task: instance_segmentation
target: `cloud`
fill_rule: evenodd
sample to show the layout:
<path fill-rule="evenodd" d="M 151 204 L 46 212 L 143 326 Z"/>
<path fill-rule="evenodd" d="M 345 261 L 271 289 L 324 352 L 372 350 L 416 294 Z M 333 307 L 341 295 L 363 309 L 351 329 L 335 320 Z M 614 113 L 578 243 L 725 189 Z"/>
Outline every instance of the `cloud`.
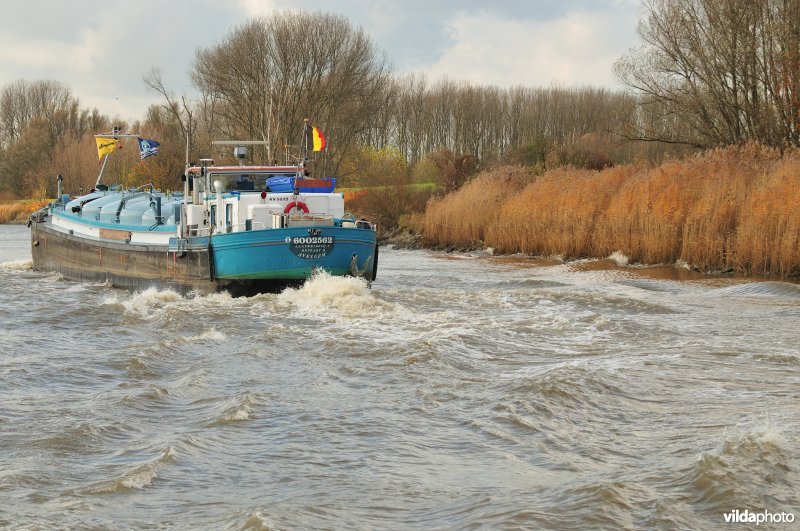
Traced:
<path fill-rule="evenodd" d="M 37 39 L 22 41 L 3 42 L 0 46 L 0 63 L 4 63 L 18 69 L 29 68 L 58 71 L 63 70 L 66 65 L 65 60 L 70 57 L 69 66 L 79 72 L 86 72 L 92 69 L 97 58 L 97 48 L 89 43 L 94 40 L 92 32 L 87 31 L 79 43 L 66 43 L 53 40 Z"/>
<path fill-rule="evenodd" d="M 616 86 L 612 73 L 613 62 L 629 47 L 634 29 L 633 14 L 620 20 L 619 13 L 609 12 L 570 11 L 555 19 L 546 21 L 525 20 L 503 17 L 496 13 L 480 12 L 459 15 L 450 22 L 447 29 L 451 43 L 435 61 L 417 68 L 433 79 L 445 77 L 456 80 L 467 80 L 472 83 L 505 86 L 524 85 L 528 86 L 571 85 Z"/>
<path fill-rule="evenodd" d="M 55 2 L 51 0 L 27 0 L 23 2 L 7 2 L 0 20 L 0 88 L 17 79 L 54 79 L 67 83 L 84 106 L 97 107 L 102 113 L 127 118 L 143 118 L 148 105 L 160 103 L 159 97 L 144 86 L 141 77 L 153 67 L 161 69 L 167 87 L 177 94 L 193 95 L 189 73 L 197 48 L 212 46 L 249 17 L 269 15 L 277 10 L 305 9 L 340 14 L 372 36 L 378 50 L 385 52 L 399 73 L 425 72 L 433 79 L 444 76 L 477 84 L 512 85 L 586 84 L 610 86 L 612 62 L 635 43 L 635 0 L 617 0 L 601 3 L 591 0 L 497 0 L 489 4 L 483 0 L 343 0 L 333 3 L 328 0 L 237 0 L 226 2 L 219 0 L 144 0 L 99 4 L 94 0 Z"/>
<path fill-rule="evenodd" d="M 281 8 L 272 0 L 236 0 L 235 4 L 242 13 L 247 17 L 255 17 L 268 15 Z"/>
<path fill-rule="evenodd" d="M 162 70 L 166 84 L 178 94 L 193 93 L 188 74 L 196 46 L 206 46 L 241 21 L 241 13 L 217 0 L 173 0 L 166 2 L 143 0 L 136 2 L 108 2 L 102 5 L 85 0 L 74 0 L 68 3 L 37 0 L 28 1 L 6 7 L 0 23 L 0 87 L 20 78 L 31 80 L 52 79 L 66 82 L 85 107 L 97 107 L 102 113 L 127 119 L 142 118 L 149 105 L 160 103 L 160 99 L 143 84 L 142 76 L 156 66 Z"/>

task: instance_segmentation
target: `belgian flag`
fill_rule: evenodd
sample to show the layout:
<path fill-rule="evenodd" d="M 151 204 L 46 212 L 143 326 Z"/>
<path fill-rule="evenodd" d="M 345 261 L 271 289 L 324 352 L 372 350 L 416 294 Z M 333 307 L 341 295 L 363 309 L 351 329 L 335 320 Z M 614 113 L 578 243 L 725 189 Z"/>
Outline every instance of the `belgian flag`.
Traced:
<path fill-rule="evenodd" d="M 324 150 L 326 144 L 326 140 L 323 134 L 317 127 L 309 125 L 306 130 L 306 145 L 307 149 L 315 152 Z"/>

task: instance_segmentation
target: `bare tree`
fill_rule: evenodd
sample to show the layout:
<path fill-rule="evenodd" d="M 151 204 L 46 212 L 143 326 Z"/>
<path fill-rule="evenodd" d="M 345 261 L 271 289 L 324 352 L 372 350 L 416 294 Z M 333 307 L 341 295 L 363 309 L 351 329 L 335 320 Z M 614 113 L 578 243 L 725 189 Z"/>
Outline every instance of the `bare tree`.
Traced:
<path fill-rule="evenodd" d="M 47 122 L 56 136 L 75 128 L 87 115 L 80 113 L 78 100 L 72 96 L 70 88 L 61 82 L 49 80 L 28 81 L 21 79 L 5 86 L 0 93 L 0 145 L 7 147 L 18 139 L 29 123 L 40 118 Z"/>
<path fill-rule="evenodd" d="M 375 118 L 384 115 L 390 100 L 388 65 L 384 58 L 378 55 L 369 37 L 360 29 L 356 30 L 342 17 L 324 14 L 300 13 L 282 13 L 266 18 L 255 19 L 233 30 L 218 45 L 197 51 L 191 78 L 206 98 L 214 98 L 218 129 L 222 135 L 269 139 L 274 147 L 293 146 L 296 154 L 301 142 L 303 118 L 308 118 L 323 130 L 333 148 L 331 168 L 335 171 L 343 155 L 361 137 L 375 135 Z M 272 156 L 277 157 L 277 149 L 273 149 Z"/>
<path fill-rule="evenodd" d="M 661 117 L 653 123 L 640 123 L 631 136 L 639 139 L 681 143 L 701 148 L 757 140 L 773 146 L 797 145 L 800 140 L 798 106 L 800 83 L 800 36 L 797 23 L 800 18 L 800 2 L 796 0 L 644 0 L 645 18 L 640 22 L 639 31 L 643 44 L 618 61 L 616 71 L 619 78 L 641 95 L 646 114 Z"/>
<path fill-rule="evenodd" d="M 152 68 L 143 78 L 145 84 L 164 98 L 165 102 L 162 107 L 173 119 L 175 124 L 179 126 L 182 136 L 186 143 L 187 149 L 187 156 L 189 156 L 192 150 L 194 135 L 194 126 L 192 106 L 187 101 L 186 97 L 182 95 L 180 103 L 176 98 L 166 87 L 163 81 L 161 71 L 156 68 Z M 149 109 L 149 118 L 159 120 L 158 114 Z"/>

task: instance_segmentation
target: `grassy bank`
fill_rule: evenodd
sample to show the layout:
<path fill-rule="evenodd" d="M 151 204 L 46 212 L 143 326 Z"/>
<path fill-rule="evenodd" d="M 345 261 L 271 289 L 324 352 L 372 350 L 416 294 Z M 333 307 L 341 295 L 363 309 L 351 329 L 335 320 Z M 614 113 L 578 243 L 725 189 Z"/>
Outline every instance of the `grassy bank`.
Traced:
<path fill-rule="evenodd" d="M 48 200 L 18 200 L 14 201 L 8 201 L 0 202 L 0 224 L 22 223 L 26 221 L 31 213 L 32 213 L 48 204 Z"/>
<path fill-rule="evenodd" d="M 689 159 L 669 161 L 655 167 L 645 164 L 620 166 L 598 171 L 558 168 L 535 178 L 514 178 L 522 169 L 506 168 L 484 173 L 458 191 L 429 204 L 425 216 L 424 238 L 427 245 L 460 247 L 478 241 L 503 253 L 520 253 L 568 258 L 605 257 L 619 251 L 631 261 L 648 264 L 684 262 L 704 270 L 733 270 L 747 274 L 772 275 L 786 278 L 800 276 L 800 153 L 796 150 L 781 154 L 771 149 L 751 145 L 715 150 Z"/>

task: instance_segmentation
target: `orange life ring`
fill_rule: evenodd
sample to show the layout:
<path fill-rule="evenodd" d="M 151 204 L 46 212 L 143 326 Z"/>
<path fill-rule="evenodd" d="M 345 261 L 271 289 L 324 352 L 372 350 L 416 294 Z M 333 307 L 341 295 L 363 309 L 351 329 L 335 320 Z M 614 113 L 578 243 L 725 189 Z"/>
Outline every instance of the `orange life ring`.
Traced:
<path fill-rule="evenodd" d="M 292 209 L 296 208 L 302 210 L 305 214 L 309 213 L 309 210 L 306 204 L 300 201 L 292 201 L 284 208 L 284 213 L 289 214 Z"/>

